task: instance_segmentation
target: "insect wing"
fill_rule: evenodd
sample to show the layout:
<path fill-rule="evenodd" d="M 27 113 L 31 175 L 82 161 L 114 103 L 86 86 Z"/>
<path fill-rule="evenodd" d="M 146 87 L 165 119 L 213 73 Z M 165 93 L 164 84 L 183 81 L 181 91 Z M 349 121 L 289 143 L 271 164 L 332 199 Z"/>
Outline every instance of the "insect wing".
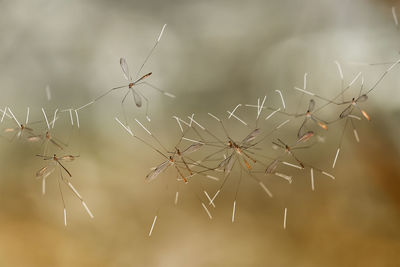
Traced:
<path fill-rule="evenodd" d="M 146 176 L 145 181 L 149 182 L 155 179 L 159 174 L 167 169 L 171 164 L 171 162 L 169 161 L 165 161 L 159 165 Z"/>
<path fill-rule="evenodd" d="M 359 102 L 365 102 L 368 98 L 368 96 L 364 94 L 364 95 L 359 96 L 355 101 L 358 103 Z"/>
<path fill-rule="evenodd" d="M 261 130 L 257 128 L 258 129 L 256 129 L 250 133 L 247 137 L 243 139 L 242 144 L 245 145 L 243 144 L 248 144 L 252 141 L 260 134 Z"/>
<path fill-rule="evenodd" d="M 309 103 L 308 111 L 311 112 L 314 110 L 315 106 L 315 102 L 312 98 Z"/>
<path fill-rule="evenodd" d="M 343 111 L 339 116 L 340 118 L 344 118 L 348 116 L 351 112 L 353 108 L 353 107 L 354 106 L 350 105 L 344 110 Z"/>
<path fill-rule="evenodd" d="M 135 103 L 137 107 L 141 107 L 142 105 L 142 100 L 139 94 L 134 90 L 132 90 L 133 95 Z"/>
<path fill-rule="evenodd" d="M 129 72 L 129 68 L 127 63 L 125 59 L 126 58 L 120 58 L 120 65 L 123 71 L 124 76 L 126 80 L 130 81 L 131 79 Z"/>
<path fill-rule="evenodd" d="M 278 167 L 279 161 L 280 160 L 275 160 L 270 164 L 268 165 L 265 172 L 266 174 L 270 174 L 274 173 L 277 167 Z"/>
<path fill-rule="evenodd" d="M 182 152 L 181 151 L 181 155 L 186 155 L 194 152 L 200 149 L 203 145 L 202 143 L 196 143 L 191 145 Z"/>

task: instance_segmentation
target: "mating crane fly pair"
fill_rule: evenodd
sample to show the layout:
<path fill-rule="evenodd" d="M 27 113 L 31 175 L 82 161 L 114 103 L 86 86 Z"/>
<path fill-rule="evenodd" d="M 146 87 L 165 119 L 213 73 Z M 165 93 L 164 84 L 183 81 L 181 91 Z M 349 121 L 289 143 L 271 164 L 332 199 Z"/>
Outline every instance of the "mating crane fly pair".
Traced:
<path fill-rule="evenodd" d="M 30 111 L 28 107 L 27 110 L 26 119 L 24 124 L 20 123 L 9 107 L 5 108 L 3 116 L 9 113 L 18 126 L 13 128 L 6 128 L 3 132 L 10 133 L 15 133 L 12 139 L 16 138 L 20 139 L 22 138 L 30 142 L 38 142 L 42 140 L 43 154 L 46 154 L 49 142 L 59 149 L 62 150 L 68 145 L 56 138 L 49 132 L 54 126 L 55 121 L 57 118 L 56 116 L 49 124 L 47 117 L 44 118 L 48 124 L 48 129 L 42 134 L 36 134 L 33 128 L 27 126 L 35 124 L 41 123 L 45 122 L 43 121 L 29 122 Z"/>
<path fill-rule="evenodd" d="M 251 165 L 249 163 L 246 159 L 247 158 L 256 163 L 256 160 L 245 152 L 250 146 L 251 148 L 251 142 L 261 133 L 260 129 L 255 129 L 246 137 L 239 143 L 234 142 L 229 136 L 229 140 L 226 148 L 231 149 L 232 153 L 218 165 L 217 169 L 223 169 L 225 176 L 229 175 L 232 169 L 237 158 L 238 156 L 242 159 L 246 166 L 249 170 L 251 169 Z"/>

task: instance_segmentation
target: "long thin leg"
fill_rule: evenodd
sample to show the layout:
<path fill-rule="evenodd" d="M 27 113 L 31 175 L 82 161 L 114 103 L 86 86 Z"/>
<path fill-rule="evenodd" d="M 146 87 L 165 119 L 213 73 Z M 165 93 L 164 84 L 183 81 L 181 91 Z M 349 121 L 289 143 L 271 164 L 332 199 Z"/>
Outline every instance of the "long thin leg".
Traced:
<path fill-rule="evenodd" d="M 58 182 L 59 189 L 63 205 L 64 221 L 64 225 L 67 226 L 67 221 L 66 206 L 62 190 L 61 185 L 59 180 L 57 180 Z M 60 174 L 62 177 L 61 168 L 60 170 Z"/>
<path fill-rule="evenodd" d="M 121 102 L 121 106 L 123 114 L 124 120 L 125 120 L 125 124 L 128 124 L 128 118 L 127 120 L 126 112 L 124 107 L 124 103 L 128 95 L 131 90 L 130 88 L 125 95 L 124 96 L 124 97 Z"/>
<path fill-rule="evenodd" d="M 146 107 L 146 115 L 145 113 L 146 118 L 149 122 L 151 121 L 148 115 L 149 103 L 149 102 L 148 98 L 145 97 L 143 93 L 141 93 L 137 88 L 136 91 L 145 101 Z"/>

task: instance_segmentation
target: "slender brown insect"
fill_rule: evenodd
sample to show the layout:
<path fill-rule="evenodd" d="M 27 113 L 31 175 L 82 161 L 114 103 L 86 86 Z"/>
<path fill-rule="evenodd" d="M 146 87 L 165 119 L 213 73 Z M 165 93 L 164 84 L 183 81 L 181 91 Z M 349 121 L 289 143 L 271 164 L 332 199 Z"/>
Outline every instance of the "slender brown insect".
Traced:
<path fill-rule="evenodd" d="M 297 132 L 298 141 L 301 142 L 307 141 L 309 139 L 313 136 L 313 132 L 311 131 L 307 131 L 306 129 L 306 125 L 308 121 L 310 121 L 316 124 L 325 130 L 328 130 L 327 123 L 315 116 L 313 113 L 315 106 L 315 102 L 312 98 L 309 102 L 308 110 L 304 114 L 298 115 L 300 116 L 304 115 L 306 117 L 305 118 L 302 124 L 299 129 L 298 134 Z"/>
<path fill-rule="evenodd" d="M 43 167 L 36 172 L 36 177 L 42 179 L 42 193 L 45 194 L 46 188 L 46 178 L 56 170 L 59 170 L 59 175 L 58 184 L 63 205 L 64 209 L 64 225 L 67 226 L 67 217 L 66 206 L 62 189 L 61 182 L 65 184 L 81 202 L 86 211 L 92 219 L 93 215 L 85 202 L 82 197 L 72 184 L 70 181 L 70 179 L 72 176 L 71 172 L 64 166 L 63 162 L 70 162 L 76 159 L 77 156 L 70 155 L 66 155 L 58 157 L 55 153 L 53 156 L 35 155 L 42 158 L 46 161 L 50 161 L 48 165 Z M 67 173 L 67 176 L 64 176 L 63 173 Z"/>
<path fill-rule="evenodd" d="M 189 182 L 188 181 L 187 179 L 180 169 L 176 164 L 176 158 L 180 158 L 182 160 L 190 174 L 191 175 L 193 175 L 193 171 L 192 171 L 184 160 L 183 158 L 184 156 L 192 153 L 200 149 L 203 145 L 204 144 L 198 143 L 197 144 L 193 144 L 188 147 L 184 150 L 181 152 L 178 148 L 176 153 L 168 158 L 169 159 L 165 161 L 160 164 L 151 171 L 146 177 L 146 181 L 150 182 L 151 181 L 155 179 L 159 174 L 163 172 L 170 166 L 174 166 L 180 176 L 181 176 L 185 183 Z"/>
<path fill-rule="evenodd" d="M 107 91 L 94 99 L 90 102 L 74 110 L 77 111 L 76 112 L 96 102 L 110 93 L 116 90 L 122 89 L 124 88 L 128 89 L 124 95 L 121 102 L 122 109 L 125 122 L 126 124 L 127 119 L 124 107 L 124 103 L 130 92 L 131 93 L 136 106 L 140 108 L 142 105 L 142 98 L 146 103 L 146 117 L 149 122 L 150 120 L 148 113 L 149 104 L 148 106 L 148 100 L 142 92 L 138 89 L 139 85 L 145 85 L 171 98 L 175 98 L 176 97 L 172 94 L 159 88 L 145 80 L 152 75 L 152 72 L 143 75 L 139 75 L 145 65 L 159 43 L 166 26 L 166 23 L 162 29 L 154 45 L 147 56 L 136 74 L 135 78 L 132 78 L 131 73 L 130 75 L 129 67 L 125 58 L 120 58 L 120 65 L 123 72 L 124 77 L 128 82 L 128 84 L 112 88 Z"/>

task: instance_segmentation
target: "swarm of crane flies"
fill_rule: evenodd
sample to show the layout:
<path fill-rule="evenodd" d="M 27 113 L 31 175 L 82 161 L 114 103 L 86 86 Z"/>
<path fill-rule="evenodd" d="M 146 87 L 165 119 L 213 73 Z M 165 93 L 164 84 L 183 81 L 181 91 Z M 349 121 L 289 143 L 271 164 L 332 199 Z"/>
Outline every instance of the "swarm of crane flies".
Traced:
<path fill-rule="evenodd" d="M 69 163 L 79 159 L 79 155 L 67 154 L 68 144 L 55 137 L 54 130 L 58 120 L 68 120 L 73 127 L 80 127 L 79 113 L 115 91 L 122 91 L 121 107 L 122 119 L 116 117 L 115 121 L 135 140 L 144 144 L 158 156 L 160 162 L 151 169 L 144 179 L 148 182 L 154 182 L 158 179 L 165 179 L 164 172 L 175 172 L 175 182 L 191 187 L 206 215 L 212 220 L 212 211 L 223 191 L 227 180 L 234 177 L 238 177 L 232 211 L 232 222 L 235 221 L 238 191 L 242 179 L 251 179 L 267 197 L 272 198 L 274 190 L 266 184 L 266 177 L 276 177 L 290 184 L 295 177 L 288 173 L 290 168 L 296 170 L 300 173 L 305 171 L 310 174 L 311 190 L 315 190 L 314 174 L 336 179 L 330 172 L 308 163 L 306 159 L 298 155 L 298 150 L 312 151 L 316 137 L 320 131 L 327 131 L 343 120 L 343 130 L 337 141 L 337 150 L 332 152 L 332 168 L 335 168 L 338 162 L 344 134 L 347 128 L 351 126 L 356 142 L 361 142 L 354 122 L 363 120 L 370 121 L 371 117 L 368 113 L 366 103 L 371 92 L 376 89 L 385 76 L 398 65 L 400 61 L 380 63 L 390 65 L 371 86 L 367 87 L 361 72 L 346 82 L 340 63 L 335 61 L 342 84 L 335 97 L 329 98 L 315 93 L 307 87 L 307 72 L 304 76 L 304 82 L 302 88 L 294 86 L 293 90 L 301 93 L 300 98 L 308 97 L 308 105 L 303 107 L 300 100 L 296 112 L 290 112 L 285 100 L 285 92 L 276 89 L 274 93 L 281 99 L 279 105 L 268 104 L 267 95 L 257 98 L 257 104 L 238 104 L 223 115 L 205 113 L 202 120 L 195 118 L 195 113 L 183 118 L 175 116 L 170 119 L 175 121 L 180 133 L 172 147 L 164 144 L 151 129 L 151 120 L 149 111 L 151 102 L 142 91 L 144 86 L 170 98 L 176 98 L 173 94 L 158 87 L 151 82 L 152 73 L 142 73 L 143 68 L 158 45 L 166 27 L 164 24 L 153 46 L 136 73 L 132 77 L 126 58 L 121 58 L 119 62 L 126 83 L 107 90 L 82 106 L 54 110 L 50 116 L 42 107 L 43 121 L 29 122 L 30 110 L 28 106 L 24 119 L 16 117 L 12 109 L 8 106 L 1 110 L 1 122 L 8 120 L 15 126 L 2 130 L 11 141 L 17 139 L 23 142 L 40 144 L 40 152 L 35 156 L 43 160 L 43 165 L 36 173 L 36 178 L 42 182 L 42 194 L 46 194 L 46 180 L 53 176 L 58 182 L 58 187 L 63 205 L 64 223 L 67 227 L 67 211 L 64 197 L 65 189 L 78 198 L 88 215 L 93 219 L 93 214 L 84 200 L 72 183 L 71 178 L 74 174 L 69 171 Z M 130 98 L 137 108 L 141 108 L 144 101 L 146 122 L 135 119 L 137 129 L 133 131 L 128 122 L 128 116 L 125 107 Z M 333 119 L 321 118 L 318 112 L 330 106 L 340 107 L 340 111 Z M 237 137 L 234 130 L 228 126 L 228 121 L 247 131 L 246 135 Z M 216 183 L 218 189 L 211 193 L 202 182 L 205 178 Z M 289 135 L 290 139 L 286 140 L 288 131 L 285 125 L 294 124 L 298 129 Z M 247 121 L 240 115 L 244 113 L 254 115 L 253 121 Z M 158 215 L 155 215 L 148 235 L 152 234 Z M 286 230 L 287 207 L 285 208 L 283 226 Z M 179 191 L 176 191 L 174 202 L 177 206 L 179 199 Z M 398 22 L 394 7 L 392 13 L 397 28 Z M 276 117 L 279 123 L 271 124 L 271 117 Z M 47 98 L 51 98 L 50 89 L 46 88 Z M 151 141 L 144 140 L 143 134 L 148 135 Z"/>

